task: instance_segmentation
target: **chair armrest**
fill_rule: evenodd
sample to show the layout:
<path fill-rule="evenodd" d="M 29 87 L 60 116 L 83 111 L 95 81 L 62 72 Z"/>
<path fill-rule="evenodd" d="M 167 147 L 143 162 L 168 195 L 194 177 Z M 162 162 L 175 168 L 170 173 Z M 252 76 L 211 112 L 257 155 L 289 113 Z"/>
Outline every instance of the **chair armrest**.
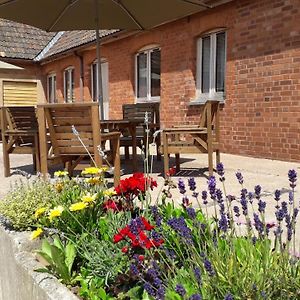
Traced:
<path fill-rule="evenodd" d="M 177 127 L 175 128 L 169 128 L 163 129 L 163 133 L 171 134 L 182 133 L 196 134 L 199 133 L 207 133 L 207 128 L 200 127 L 196 128 L 190 127 Z"/>
<path fill-rule="evenodd" d="M 119 139 L 121 134 L 120 132 L 110 132 L 106 133 L 101 133 L 101 138 L 102 140 L 106 140 Z"/>

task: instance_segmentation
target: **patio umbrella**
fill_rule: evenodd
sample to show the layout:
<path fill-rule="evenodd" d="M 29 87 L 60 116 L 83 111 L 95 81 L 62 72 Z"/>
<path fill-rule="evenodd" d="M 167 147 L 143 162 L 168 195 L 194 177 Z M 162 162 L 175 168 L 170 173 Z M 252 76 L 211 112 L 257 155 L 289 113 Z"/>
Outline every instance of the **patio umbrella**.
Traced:
<path fill-rule="evenodd" d="M 210 7 L 202 0 L 41 0 L 0 0 L 0 17 L 6 19 L 34 26 L 47 31 L 89 30 L 96 29 L 97 52 L 98 68 L 98 99 L 100 106 L 100 115 L 102 120 L 103 118 L 102 80 L 101 75 L 100 45 L 99 29 L 133 29 L 142 30 L 149 29 L 167 22 L 178 19 L 205 9 Z"/>

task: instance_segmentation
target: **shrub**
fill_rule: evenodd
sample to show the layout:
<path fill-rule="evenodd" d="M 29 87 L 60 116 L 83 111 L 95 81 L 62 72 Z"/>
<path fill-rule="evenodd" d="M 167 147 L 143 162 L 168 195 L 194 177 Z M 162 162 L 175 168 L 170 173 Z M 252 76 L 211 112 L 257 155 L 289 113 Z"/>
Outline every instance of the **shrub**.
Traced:
<path fill-rule="evenodd" d="M 0 201 L 0 213 L 6 217 L 9 221 L 13 228 L 17 230 L 26 230 L 31 227 L 35 227 L 36 221 L 35 215 L 35 211 L 39 208 L 44 207 L 48 207 L 52 203 L 56 201 L 57 195 L 53 186 L 50 182 L 40 179 L 35 179 L 37 180 L 23 182 L 15 186 L 10 193 L 6 195 L 2 201 Z"/>

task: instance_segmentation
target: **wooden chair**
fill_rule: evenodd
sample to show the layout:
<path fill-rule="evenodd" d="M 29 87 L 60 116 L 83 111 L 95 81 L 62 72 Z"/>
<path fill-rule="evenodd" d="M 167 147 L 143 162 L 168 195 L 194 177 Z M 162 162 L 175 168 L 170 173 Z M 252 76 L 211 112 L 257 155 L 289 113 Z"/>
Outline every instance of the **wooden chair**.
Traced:
<path fill-rule="evenodd" d="M 220 135 L 219 130 L 219 101 L 207 101 L 202 112 L 199 125 L 188 125 L 169 128 L 163 130 L 163 143 L 164 165 L 164 172 L 166 177 L 169 167 L 169 154 L 175 153 L 176 161 L 176 170 L 180 171 L 180 154 L 191 153 L 208 153 L 208 160 L 209 174 L 213 175 L 213 152 L 216 152 L 216 160 L 218 164 L 220 161 L 219 138 Z"/>
<path fill-rule="evenodd" d="M 36 115 L 36 110 L 34 106 L 24 106 L 6 107 L 2 106 L 1 109 L 1 130 L 3 149 L 4 175 L 6 177 L 10 176 L 10 163 L 9 154 L 32 154 L 33 158 L 34 170 L 36 171 L 40 171 L 39 151 L 38 126 Z"/>
<path fill-rule="evenodd" d="M 138 103 L 136 104 L 125 104 L 122 106 L 123 114 L 123 120 L 134 120 L 141 121 L 141 125 L 136 127 L 137 145 L 138 147 L 142 148 L 142 140 L 144 145 L 146 145 L 146 136 L 144 120 L 146 111 L 148 113 L 149 125 L 148 125 L 150 130 L 149 143 L 153 143 L 153 133 L 160 129 L 159 103 Z M 123 136 L 121 136 L 120 142 L 120 146 L 125 148 L 125 158 L 129 159 L 129 147 L 132 147 L 132 138 L 128 132 L 123 132 Z M 161 154 L 159 150 L 161 143 L 161 138 L 159 133 L 155 140 L 157 148 L 157 159 L 161 161 Z"/>
<path fill-rule="evenodd" d="M 89 102 L 91 103 L 81 103 L 47 104 L 38 105 L 38 112 L 39 132 L 41 155 L 41 170 L 44 175 L 48 172 L 48 160 L 59 160 L 64 163 L 70 174 L 72 174 L 73 170 L 78 167 L 84 167 L 80 164 L 89 157 L 87 151 L 91 154 L 97 167 L 101 167 L 104 162 L 98 150 L 98 146 L 103 145 L 108 139 L 112 147 L 112 151 L 111 155 L 114 168 L 114 184 L 117 185 L 120 179 L 120 166 L 119 143 L 120 133 L 116 132 L 105 133 L 101 133 L 100 128 L 99 111 L 99 107 L 98 103 Z M 47 140 L 47 126 L 49 132 L 52 148 L 53 157 L 48 157 Z M 78 137 L 72 128 L 72 125 L 78 131 Z M 79 136 L 84 145 L 79 141 Z"/>

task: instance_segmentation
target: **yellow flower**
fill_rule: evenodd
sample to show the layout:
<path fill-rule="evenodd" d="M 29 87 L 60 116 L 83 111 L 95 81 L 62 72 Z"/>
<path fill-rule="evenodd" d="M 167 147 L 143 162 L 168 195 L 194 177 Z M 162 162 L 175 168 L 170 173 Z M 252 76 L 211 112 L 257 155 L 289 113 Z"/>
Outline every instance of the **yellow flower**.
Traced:
<path fill-rule="evenodd" d="M 64 209 L 62 206 L 58 206 L 54 208 L 49 212 L 49 218 L 51 222 L 53 219 L 53 218 L 61 216 L 62 213 Z"/>
<path fill-rule="evenodd" d="M 97 197 L 97 193 L 96 193 L 92 195 L 89 193 L 85 194 L 87 195 L 82 196 L 81 200 L 86 203 L 89 203 L 95 201 L 95 200 Z"/>
<path fill-rule="evenodd" d="M 39 237 L 43 232 L 44 231 L 40 228 L 38 228 L 38 229 L 32 232 L 31 235 L 30 239 L 33 240 Z"/>
<path fill-rule="evenodd" d="M 64 184 L 60 182 L 58 183 L 56 183 L 55 186 L 56 191 L 59 193 L 61 192 L 64 186 Z"/>
<path fill-rule="evenodd" d="M 88 204 L 84 202 L 78 202 L 73 204 L 69 207 L 70 211 L 78 211 L 84 209 L 88 206 Z"/>
<path fill-rule="evenodd" d="M 95 167 L 87 167 L 89 168 L 85 168 L 82 172 L 83 175 L 96 175 L 101 173 L 103 171 L 99 168 Z"/>
<path fill-rule="evenodd" d="M 92 178 L 87 178 L 85 179 L 86 183 L 94 185 L 102 183 L 103 179 L 102 181 L 101 177 L 90 177 Z"/>
<path fill-rule="evenodd" d="M 57 177 L 64 177 L 68 175 L 69 173 L 66 171 L 56 171 L 55 173 L 54 171 L 54 176 Z"/>
<path fill-rule="evenodd" d="M 35 213 L 35 218 L 38 218 L 45 213 L 46 209 L 47 208 L 44 207 L 37 209 Z"/>
<path fill-rule="evenodd" d="M 109 168 L 106 166 L 102 167 L 101 166 L 101 171 L 104 172 L 106 172 Z"/>
<path fill-rule="evenodd" d="M 111 189 L 108 189 L 103 192 L 104 196 L 106 196 L 110 197 L 114 195 L 116 195 L 116 191 Z"/>

